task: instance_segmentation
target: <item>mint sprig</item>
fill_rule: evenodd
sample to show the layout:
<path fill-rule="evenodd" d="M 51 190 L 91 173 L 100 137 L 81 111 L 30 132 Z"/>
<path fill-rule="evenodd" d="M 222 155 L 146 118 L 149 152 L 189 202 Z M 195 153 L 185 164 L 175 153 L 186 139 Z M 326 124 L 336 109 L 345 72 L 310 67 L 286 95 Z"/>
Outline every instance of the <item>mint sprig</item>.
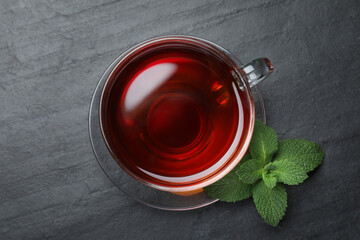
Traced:
<path fill-rule="evenodd" d="M 324 153 L 317 144 L 309 141 L 297 139 L 290 139 L 284 140 L 278 143 L 276 134 L 274 130 L 256 119 L 254 131 L 249 148 L 250 154 L 245 155 L 238 165 L 228 174 L 223 178 L 211 185 L 204 188 L 205 192 L 211 197 L 220 199 L 221 201 L 234 202 L 248 198 L 252 196 L 257 210 L 264 220 L 272 226 L 276 226 L 285 214 L 287 206 L 287 195 L 285 185 L 298 185 L 308 178 L 307 173 L 313 170 L 320 165 L 324 157 Z"/>

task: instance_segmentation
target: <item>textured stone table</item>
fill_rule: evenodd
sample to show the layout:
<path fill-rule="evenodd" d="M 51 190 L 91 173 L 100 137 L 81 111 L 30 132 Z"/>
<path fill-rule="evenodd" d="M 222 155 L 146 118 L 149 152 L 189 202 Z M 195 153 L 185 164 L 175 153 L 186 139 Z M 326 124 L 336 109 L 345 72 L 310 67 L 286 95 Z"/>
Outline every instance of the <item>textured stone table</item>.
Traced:
<path fill-rule="evenodd" d="M 171 1 L 131 0 L 119 1 L 107 0 L 95 1 L 1 0 L 0 5 L 0 239 L 236 239 L 359 239 L 360 235 L 360 44 L 360 1 L 314 1 L 310 0 L 298 1 L 283 0 L 275 1 L 258 0 L 250 1 Z M 268 123 L 279 133 L 280 138 L 303 138 L 318 142 L 326 153 L 324 162 L 303 185 L 288 188 L 288 207 L 286 215 L 277 228 L 266 225 L 258 214 L 251 200 L 233 204 L 219 203 L 197 210 L 185 212 L 171 212 L 152 209 L 136 202 L 124 195 L 108 180 L 96 161 L 89 142 L 87 119 L 92 93 L 102 73 L 114 58 L 129 47 L 145 39 L 164 34 L 189 34 L 209 39 L 228 49 L 245 62 L 261 56 L 267 56 L 272 60 L 276 70 L 271 77 L 260 85 L 267 110 Z"/>

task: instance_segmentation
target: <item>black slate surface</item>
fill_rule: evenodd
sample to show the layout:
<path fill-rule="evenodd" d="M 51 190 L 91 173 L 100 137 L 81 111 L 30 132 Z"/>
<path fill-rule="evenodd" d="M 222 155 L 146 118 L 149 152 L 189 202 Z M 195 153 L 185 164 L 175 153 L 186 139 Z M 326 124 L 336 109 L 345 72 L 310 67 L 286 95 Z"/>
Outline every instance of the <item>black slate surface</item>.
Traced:
<path fill-rule="evenodd" d="M 243 1 L 169 1 L 165 0 L 153 1 L 114 1 L 110 0 L 94 1 L 1 0 L 0 8 L 0 239 L 360 239 L 360 78 L 360 1 L 265 0 Z M 171 212 L 152 209 L 137 203 L 123 194 L 108 180 L 96 161 L 89 142 L 87 120 L 91 95 L 102 73 L 115 57 L 131 46 L 145 39 L 163 34 L 187 34 L 202 37 L 215 42 L 230 50 L 244 62 L 263 56 L 270 58 L 275 66 L 274 74 L 260 85 L 266 105 L 268 122 L 279 134 L 280 138 L 302 138 L 318 142 L 326 153 L 323 164 L 302 185 L 288 188 L 288 207 L 286 215 L 277 228 L 266 225 L 257 213 L 251 200 L 233 204 L 219 203 L 197 210 L 185 212 Z"/>

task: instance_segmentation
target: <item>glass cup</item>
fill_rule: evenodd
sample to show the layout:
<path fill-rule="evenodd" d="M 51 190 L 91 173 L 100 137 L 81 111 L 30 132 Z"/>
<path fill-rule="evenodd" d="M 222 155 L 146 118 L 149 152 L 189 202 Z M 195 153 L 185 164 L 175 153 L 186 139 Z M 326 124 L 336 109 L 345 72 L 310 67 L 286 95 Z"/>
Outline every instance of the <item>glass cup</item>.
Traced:
<path fill-rule="evenodd" d="M 159 190 L 182 194 L 196 192 L 220 179 L 233 169 L 246 153 L 252 136 L 255 120 L 255 108 L 251 88 L 271 74 L 273 67 L 270 61 L 266 58 L 259 58 L 244 65 L 234 56 L 223 48 L 216 44 L 206 40 L 190 36 L 180 36 L 166 36 L 154 38 L 141 43 L 126 51 L 120 56 L 120 60 L 112 70 L 107 79 L 102 90 L 99 107 L 100 127 L 103 139 L 111 155 L 124 171 L 143 184 Z M 176 139 L 171 143 L 166 143 L 164 147 L 157 145 L 148 140 L 148 135 L 154 135 L 151 129 L 153 125 L 149 125 L 147 130 L 141 130 L 134 127 L 135 135 L 126 129 L 131 129 L 135 124 L 146 125 L 152 120 L 144 120 L 154 115 L 154 107 L 159 105 L 166 94 L 180 94 L 189 90 L 183 88 L 184 82 L 180 81 L 181 85 L 172 84 L 166 86 L 166 93 L 156 91 L 163 86 L 167 79 L 158 81 L 172 65 L 164 62 L 156 71 L 145 67 L 154 63 L 150 61 L 163 61 L 156 56 L 163 56 L 175 49 L 180 49 L 186 56 L 197 55 L 211 66 L 223 68 L 231 77 L 222 80 L 234 84 L 234 93 L 241 94 L 238 102 L 241 106 L 240 111 L 244 111 L 237 121 L 241 122 L 234 133 L 233 140 L 225 153 L 212 164 L 198 172 L 187 175 L 176 174 L 176 169 L 171 172 L 172 176 L 165 176 L 150 172 L 138 165 L 132 163 L 131 155 L 141 161 L 138 154 L 144 151 L 151 151 L 150 157 L 155 156 L 169 162 L 180 159 L 194 159 L 210 149 L 211 143 L 211 133 L 207 136 L 208 140 L 204 140 L 196 134 L 190 139 L 196 139 L 187 141 L 186 136 L 192 136 L 191 130 L 202 132 L 201 128 L 182 126 L 182 122 L 175 118 L 167 118 L 166 112 L 169 109 L 162 109 L 160 116 L 166 119 L 161 124 L 174 125 L 178 124 L 180 129 L 189 130 L 183 141 Z M 182 103 L 169 106 L 177 113 L 186 107 L 186 114 L 193 116 L 192 106 Z M 136 72 L 137 76 L 132 75 L 137 67 L 141 69 L 147 69 L 149 79 L 143 77 L 138 83 L 134 83 L 134 79 L 140 79 L 142 75 Z M 147 114 L 132 114 L 131 107 L 135 105 Z M 193 150 L 195 145 L 203 142 L 203 146 L 198 147 L 197 155 L 189 155 Z M 212 103 L 207 102 L 207 108 L 219 108 Z M 119 103 L 113 109 L 109 106 L 114 105 L 114 99 L 118 99 Z M 206 122 L 206 126 L 212 128 L 220 127 Z M 125 130 L 120 131 L 116 124 L 123 125 Z M 175 129 L 176 134 L 183 136 L 181 131 Z M 203 121 L 211 121 L 206 114 Z M 132 99 L 132 102 L 125 103 L 127 99 Z M 158 139 L 163 136 L 154 134 Z M 115 135 L 121 135 L 117 141 Z M 191 121 L 198 121 L 195 116 Z M 216 85 L 212 84 L 211 92 Z M 150 85 L 145 81 L 153 81 Z M 144 91 L 144 83 L 148 84 Z M 167 170 L 171 171 L 171 163 Z M 171 72 L 165 78 L 170 78 Z M 172 80 L 170 81 L 179 83 L 179 81 Z M 180 57 L 177 61 L 183 61 Z M 147 70 L 138 70 L 143 72 Z M 144 61 L 150 59 L 149 62 Z"/>

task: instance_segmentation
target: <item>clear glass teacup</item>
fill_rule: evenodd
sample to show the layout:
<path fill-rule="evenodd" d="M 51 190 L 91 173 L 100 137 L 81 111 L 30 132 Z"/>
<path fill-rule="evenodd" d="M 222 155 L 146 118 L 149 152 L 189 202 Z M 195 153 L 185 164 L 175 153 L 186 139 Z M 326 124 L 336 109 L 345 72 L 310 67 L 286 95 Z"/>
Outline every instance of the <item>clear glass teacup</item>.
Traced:
<path fill-rule="evenodd" d="M 255 119 L 255 108 L 251 88 L 271 74 L 273 70 L 271 62 L 265 58 L 260 58 L 244 65 L 233 55 L 218 45 L 206 40 L 189 36 L 164 36 L 145 41 L 128 50 L 119 57 L 119 61 L 111 71 L 102 90 L 100 102 L 100 126 L 102 135 L 107 147 L 114 159 L 124 171 L 140 182 L 155 189 L 172 192 L 191 192 L 196 191 L 222 178 L 237 165 L 247 151 L 252 135 Z"/>

